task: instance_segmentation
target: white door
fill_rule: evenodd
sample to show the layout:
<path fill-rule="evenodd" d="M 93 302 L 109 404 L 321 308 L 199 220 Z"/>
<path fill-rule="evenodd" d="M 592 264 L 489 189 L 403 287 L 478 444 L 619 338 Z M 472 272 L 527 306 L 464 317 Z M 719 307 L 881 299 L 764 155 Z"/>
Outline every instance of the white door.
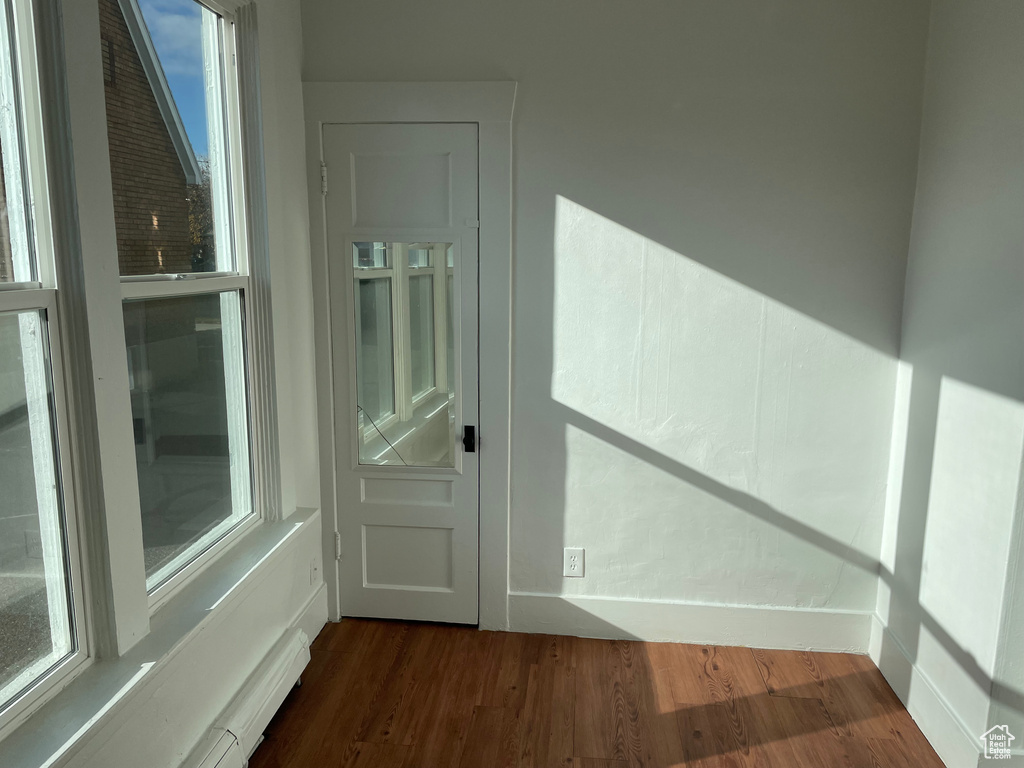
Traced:
<path fill-rule="evenodd" d="M 342 615 L 423 620 L 476 624 L 478 617 L 478 519 L 479 475 L 475 439 L 478 409 L 477 340 L 477 127 L 471 124 L 330 124 L 323 128 L 334 372 L 341 603 Z"/>

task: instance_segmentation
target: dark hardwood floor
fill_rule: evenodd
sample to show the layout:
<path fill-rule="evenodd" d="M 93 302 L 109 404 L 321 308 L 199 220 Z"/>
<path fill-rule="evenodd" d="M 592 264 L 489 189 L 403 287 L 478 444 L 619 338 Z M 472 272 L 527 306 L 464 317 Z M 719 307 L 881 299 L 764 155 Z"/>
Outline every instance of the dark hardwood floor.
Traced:
<path fill-rule="evenodd" d="M 266 732 L 266 740 L 252 756 L 250 768 L 667 768 L 672 765 L 711 768 L 941 768 L 941 762 L 873 664 L 862 656 L 484 632 L 470 628 L 382 621 L 346 620 L 328 625 L 313 644 L 311 663 Z"/>

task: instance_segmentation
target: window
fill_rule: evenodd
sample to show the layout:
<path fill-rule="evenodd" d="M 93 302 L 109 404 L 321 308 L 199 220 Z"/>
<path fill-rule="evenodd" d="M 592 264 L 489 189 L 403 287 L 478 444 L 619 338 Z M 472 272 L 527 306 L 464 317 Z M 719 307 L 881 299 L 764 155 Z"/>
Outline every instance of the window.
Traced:
<path fill-rule="evenodd" d="M 240 165 L 241 152 L 232 22 L 191 0 L 101 0 L 101 32 L 106 47 L 118 53 L 106 66 L 117 71 L 105 80 L 109 147 L 135 447 L 147 589 L 153 594 L 224 537 L 254 515 L 246 344 L 248 264 Z"/>
<path fill-rule="evenodd" d="M 453 251 L 450 243 L 353 242 L 353 273 L 356 322 L 356 362 L 359 462 L 365 464 L 451 467 L 454 455 L 454 396 Z"/>
<path fill-rule="evenodd" d="M 39 96 L 25 85 L 34 82 L 34 62 L 23 51 L 21 35 L 32 29 L 30 8 L 5 4 L 0 15 L 0 166 L 0 491 L 0 727 L 7 723 L 86 657 L 81 585 L 72 498 L 65 496 L 68 436 L 61 370 L 55 275 L 49 236 L 45 178 L 41 154 L 35 150 L 42 129 Z"/>
<path fill-rule="evenodd" d="M 0 741 L 89 664 L 91 649 L 112 655 L 124 652 L 148 633 L 152 611 L 265 514 L 275 519 L 280 509 L 269 273 L 258 93 L 255 7 L 243 4 L 227 16 L 190 0 L 102 0 L 76 7 L 83 14 L 98 12 L 100 37 L 67 34 L 74 22 L 48 0 L 0 0 L 0 687 Z M 95 61 L 97 71 L 47 69 L 66 52 L 71 62 Z M 102 82 L 106 110 L 91 110 L 79 96 Z M 96 164 L 105 119 L 110 166 Z M 90 538 L 80 549 L 78 513 Z M 90 594 L 100 609 L 86 622 Z M 243 144 L 241 111 L 244 103 L 247 121 Z M 103 332 L 121 322 L 124 334 Z M 236 33 L 243 40 L 236 66 Z"/>
<path fill-rule="evenodd" d="M 124 308 L 143 533 L 144 553 L 148 587 L 158 586 L 252 512 L 245 391 L 242 298 L 239 290 L 174 297 L 125 301 Z"/>

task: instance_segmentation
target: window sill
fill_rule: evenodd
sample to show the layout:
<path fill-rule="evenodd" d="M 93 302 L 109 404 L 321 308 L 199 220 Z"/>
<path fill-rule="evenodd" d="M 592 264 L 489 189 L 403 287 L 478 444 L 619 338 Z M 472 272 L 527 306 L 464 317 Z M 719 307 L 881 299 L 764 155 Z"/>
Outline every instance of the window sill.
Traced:
<path fill-rule="evenodd" d="M 57 663 L 25 690 L 0 717 L 0 743 L 9 734 L 14 732 L 37 711 L 69 685 L 92 663 L 92 658 L 83 650 L 79 650 Z"/>
<path fill-rule="evenodd" d="M 223 556 L 251 530 L 262 522 L 262 518 L 254 514 L 250 514 L 238 521 L 205 549 L 156 587 L 148 596 L 151 615 L 162 607 L 174 596 L 178 594 L 203 572 L 215 564 Z"/>
<path fill-rule="evenodd" d="M 263 572 L 267 572 L 303 529 L 314 526 L 319 536 L 319 510 L 300 508 L 284 520 L 258 526 L 203 572 L 195 576 L 152 617 L 150 633 L 126 654 L 118 659 L 93 661 L 74 681 L 16 728 L 0 744 L 0 765 L 39 766 L 54 768 L 68 764 L 100 730 L 131 705 L 134 698 L 159 676 L 160 671 L 194 638 L 215 626 L 231 608 L 258 587 Z"/>

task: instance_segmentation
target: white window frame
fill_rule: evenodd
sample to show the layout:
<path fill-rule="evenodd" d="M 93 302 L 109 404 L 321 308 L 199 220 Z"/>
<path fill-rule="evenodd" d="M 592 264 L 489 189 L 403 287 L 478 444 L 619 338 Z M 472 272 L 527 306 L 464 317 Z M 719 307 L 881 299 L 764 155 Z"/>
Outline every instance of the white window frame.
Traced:
<path fill-rule="evenodd" d="M 255 377 L 253 349 L 257 347 L 252 336 L 256 323 L 251 294 L 250 266 L 251 258 L 249 216 L 243 166 L 243 146 L 235 14 L 231 10 L 200 2 L 219 17 L 216 31 L 204 26 L 204 36 L 216 33 L 223 79 L 212 78 L 207 84 L 208 104 L 221 102 L 226 147 L 210 146 L 211 163 L 222 162 L 226 166 L 219 178 L 214 173 L 211 193 L 215 213 L 214 222 L 219 272 L 121 276 L 121 304 L 128 301 L 238 292 L 242 308 L 244 372 L 243 391 L 247 445 L 250 508 L 243 516 L 214 539 L 195 551 L 167 577 L 147 590 L 151 614 L 157 610 L 250 530 L 260 524 L 265 516 L 256 494 L 256 475 L 260 468 L 254 460 L 253 437 L 256 427 L 253 410 L 252 383 Z M 234 270 L 223 269 L 224 252 L 228 247 L 234 259 Z M 136 467 L 131 466 L 132 481 L 139 482 Z M 131 400 L 126 398 L 125 407 L 131 416 Z M 218 211 L 230 210 L 230 216 L 216 215 Z"/>
<path fill-rule="evenodd" d="M 72 475 L 71 436 L 68 395 L 64 361 L 67 351 L 61 340 L 53 234 L 44 146 L 43 107 L 35 33 L 35 10 L 31 0 L 6 0 L 0 12 L 0 72 L 12 64 L 12 77 L 0 84 L 0 100 L 12 118 L 3 125 L 8 206 L 16 214 L 9 217 L 13 254 L 22 271 L 34 264 L 33 280 L 0 284 L 0 313 L 37 311 L 43 314 L 50 369 L 39 368 L 38 374 L 49 375 L 52 396 L 51 419 L 46 419 L 53 448 L 53 475 L 58 503 L 55 535 L 63 541 L 50 543 L 50 557 L 60 556 L 60 579 L 65 582 L 71 615 L 68 624 L 72 634 L 72 651 L 62 659 L 47 665 L 38 662 L 23 671 L 24 688 L 11 700 L 0 703 L 0 740 L 91 663 L 92 636 L 86 612 L 90 597 L 79 537 L 78 507 Z"/>

